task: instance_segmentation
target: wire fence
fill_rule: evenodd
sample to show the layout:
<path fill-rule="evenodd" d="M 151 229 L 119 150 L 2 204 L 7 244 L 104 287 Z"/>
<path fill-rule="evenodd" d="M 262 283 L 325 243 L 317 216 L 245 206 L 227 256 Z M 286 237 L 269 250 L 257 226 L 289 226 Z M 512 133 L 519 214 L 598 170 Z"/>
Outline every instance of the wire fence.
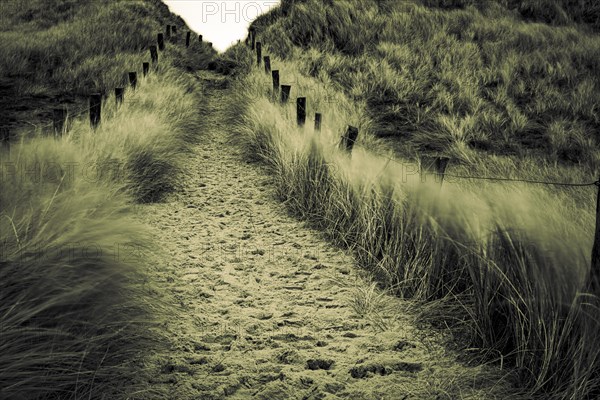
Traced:
<path fill-rule="evenodd" d="M 75 118 L 90 112 L 90 121 L 93 128 L 99 121 L 101 104 L 103 99 L 98 100 L 100 104 L 92 104 L 93 94 L 90 99 L 90 105 L 70 110 L 64 106 L 53 110 L 60 110 L 61 117 L 57 119 L 57 113 L 51 122 L 36 124 L 26 120 L 19 120 L 15 121 L 9 126 L 0 126 L 0 144 L 5 145 L 10 145 L 11 138 L 10 129 L 14 129 L 17 126 L 26 124 L 35 127 L 36 130 L 44 130 L 53 128 L 55 131 L 60 127 L 64 127 L 64 123 L 70 118 Z M 158 48 L 154 45 L 149 46 L 151 62 L 142 62 L 142 73 L 144 78 L 148 76 L 151 70 L 150 66 L 156 66 L 158 63 Z M 138 81 L 138 71 L 128 72 L 129 78 L 129 84 L 135 91 Z M 123 88 L 116 88 L 121 90 L 120 98 L 117 98 L 117 104 L 122 103 L 132 103 L 131 99 L 126 99 L 123 95 Z M 187 32 L 186 47 L 189 47 L 191 32 Z M 159 45 L 162 40 L 162 33 L 158 33 L 157 38 Z M 164 40 L 160 47 L 160 51 L 165 49 Z M 168 29 L 174 28 L 175 26 L 167 25 Z M 198 37 L 202 41 L 202 34 Z M 115 92 L 115 97 L 120 96 Z M 94 118 L 98 118 L 95 123 Z M 96 115 L 91 115 L 97 113 Z"/>
<path fill-rule="evenodd" d="M 457 179 L 476 180 L 482 180 L 504 182 L 526 183 L 533 184 L 537 184 L 553 186 L 574 187 L 579 187 L 600 186 L 600 180 L 579 183 L 565 182 L 558 182 L 537 180 L 516 178 L 495 177 L 485 176 L 458 175 L 445 172 L 444 171 L 443 176 Z M 380 157 L 388 160 L 400 165 L 407 165 L 406 163 L 370 148 L 361 143 L 355 142 L 354 146 L 358 146 Z"/>

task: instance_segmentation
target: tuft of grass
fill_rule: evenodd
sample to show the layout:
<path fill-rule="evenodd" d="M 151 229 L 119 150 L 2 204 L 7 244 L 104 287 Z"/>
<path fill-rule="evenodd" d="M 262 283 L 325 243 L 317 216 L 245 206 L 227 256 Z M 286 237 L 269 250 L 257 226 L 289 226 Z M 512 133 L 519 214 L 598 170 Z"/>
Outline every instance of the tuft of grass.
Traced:
<path fill-rule="evenodd" d="M 90 182 L 66 166 L 75 161 L 86 162 L 77 146 L 47 138 L 13 147 L 13 154 L 10 159 L 3 157 L 3 167 L 11 166 L 11 172 L 5 169 L 0 185 L 0 245 L 0 305 L 0 394 L 6 398 L 101 398 L 105 396 L 122 396 L 126 387 L 140 385 L 137 363 L 148 345 L 156 346 L 157 337 L 147 329 L 154 321 L 153 308 L 146 300 L 148 288 L 144 286 L 144 259 L 149 251 L 155 251 L 149 231 L 130 217 L 130 199 L 109 182 Z"/>
<path fill-rule="evenodd" d="M 117 167 L 120 174 L 117 178 L 125 183 L 128 191 L 137 202 L 145 203 L 159 201 L 179 187 L 180 172 L 191 145 L 197 140 L 199 121 L 198 106 L 202 107 L 195 94 L 199 89 L 199 85 L 190 77 L 181 75 L 179 70 L 169 66 L 161 66 L 155 73 L 142 80 L 137 90 L 127 90 L 125 94 L 125 103 L 117 109 L 115 97 L 111 94 L 104 103 L 105 112 L 109 117 L 96 130 L 92 130 L 86 120 L 76 122 L 66 137 L 66 141 L 79 142 L 91 154 L 99 160 L 99 169 L 106 165 Z"/>

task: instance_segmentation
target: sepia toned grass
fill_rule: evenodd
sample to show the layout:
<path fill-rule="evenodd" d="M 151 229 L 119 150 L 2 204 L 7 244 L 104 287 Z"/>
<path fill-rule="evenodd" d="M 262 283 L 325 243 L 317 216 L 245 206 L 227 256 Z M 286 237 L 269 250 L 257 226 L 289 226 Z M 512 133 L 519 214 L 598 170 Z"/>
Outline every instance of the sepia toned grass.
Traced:
<path fill-rule="evenodd" d="M 405 156 L 412 156 L 416 151 L 447 155 L 459 162 L 469 162 L 482 155 L 533 157 L 540 163 L 556 166 L 556 178 L 577 169 L 593 174 L 598 167 L 599 153 L 595 133 L 598 129 L 596 106 L 599 101 L 597 61 L 600 56 L 600 43 L 594 30 L 596 26 L 587 20 L 598 12 L 598 7 L 590 2 L 577 3 L 532 1 L 436 1 L 427 2 L 411 1 L 284 2 L 283 6 L 258 19 L 254 24 L 260 33 L 260 39 L 270 45 L 270 50 L 281 57 L 296 61 L 304 73 L 317 78 L 330 79 L 353 100 L 366 102 L 369 115 L 375 123 L 375 136 L 394 138 L 395 145 Z M 549 25 L 544 13 L 556 15 Z"/>
<path fill-rule="evenodd" d="M 147 229 L 134 221 L 129 215 L 130 199 L 117 191 L 115 186 L 104 182 L 90 182 L 59 167 L 75 161 L 86 162 L 77 146 L 46 139 L 40 139 L 14 148 L 15 174 L 4 175 L 0 185 L 1 212 L 0 233 L 2 256 L 0 260 L 0 322 L 0 392 L 3 398 L 101 398 L 106 395 L 119 396 L 124 387 L 132 383 L 135 363 L 141 350 L 156 338 L 146 329 L 152 321 L 151 306 L 144 301 L 147 288 L 143 288 L 144 254 L 153 249 L 151 237 Z M 8 161 L 3 156 L 3 167 L 7 169 Z"/>
<path fill-rule="evenodd" d="M 368 100 L 352 97 L 329 73 L 309 74 L 303 59 L 316 56 L 316 49 L 295 50 L 285 59 L 274 56 L 270 40 L 264 54 L 271 54 L 273 68 L 280 70 L 283 84 L 292 84 L 291 102 L 284 106 L 272 101 L 270 77 L 261 68 L 253 68 L 238 82 L 240 95 L 231 108 L 232 115 L 245 114 L 237 129 L 250 157 L 262 159 L 273 169 L 280 198 L 297 215 L 308 220 L 335 241 L 353 251 L 359 263 L 395 293 L 423 301 L 422 321 L 454 331 L 461 348 L 470 348 L 481 360 L 494 360 L 517 375 L 516 385 L 525 388 L 531 396 L 556 399 L 593 398 L 599 387 L 597 297 L 581 292 L 589 267 L 593 234 L 595 187 L 558 190 L 552 187 L 479 181 L 473 182 L 447 178 L 441 190 L 433 175 L 421 181 L 418 162 L 414 156 L 402 158 L 388 150 L 377 136 L 379 125 L 369 110 Z M 552 175 L 551 166 L 527 159 L 475 154 L 454 171 L 531 178 Z M 338 143 L 348 124 L 360 127 L 359 138 L 351 155 L 340 150 Z M 307 96 L 309 118 L 305 127 L 297 129 L 295 97 Z M 312 119 L 315 112 L 323 113 L 323 129 L 318 134 L 313 131 Z M 457 123 L 450 117 L 445 117 L 446 132 L 436 132 L 440 137 L 468 122 Z M 583 178 L 588 175 L 569 169 L 574 174 L 562 176 L 562 180 Z"/>
<path fill-rule="evenodd" d="M 198 82 L 181 70 L 209 61 L 211 52 L 195 49 L 194 56 L 172 46 L 160 54 L 159 65 L 145 78 L 139 72 L 137 89 L 126 88 L 124 103 L 117 108 L 113 87 L 123 85 L 125 71 L 141 69 L 141 63 L 148 60 L 147 45 L 155 40 L 164 18 L 172 18 L 160 2 L 59 1 L 31 0 L 24 2 L 1 2 L 0 11 L 3 26 L 0 36 L 2 78 L 14 84 L 15 101 L 36 92 L 59 98 L 62 92 L 74 97 L 95 92 L 103 93 L 102 121 L 98 129 L 91 129 L 87 111 L 80 112 L 79 105 L 87 106 L 87 99 L 69 108 L 66 127 L 58 139 L 47 129 L 17 132 L 9 149 L 0 147 L 0 398 L 55 399 L 148 398 L 158 394 L 149 389 L 144 361 L 150 349 L 160 349 L 163 341 L 158 325 L 161 305 L 154 288 L 145 281 L 148 254 L 159 251 L 149 228 L 134 219 L 134 204 L 159 201 L 178 187 L 185 157 L 197 137 L 199 101 L 196 95 Z"/>

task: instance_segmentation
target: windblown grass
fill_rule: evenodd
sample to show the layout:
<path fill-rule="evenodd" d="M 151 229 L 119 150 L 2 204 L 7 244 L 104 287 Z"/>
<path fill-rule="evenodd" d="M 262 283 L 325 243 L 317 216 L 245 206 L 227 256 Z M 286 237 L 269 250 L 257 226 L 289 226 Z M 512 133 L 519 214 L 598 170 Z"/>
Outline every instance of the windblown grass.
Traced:
<path fill-rule="evenodd" d="M 151 308 L 145 301 L 146 290 L 142 287 L 144 256 L 153 246 L 148 230 L 131 219 L 128 212 L 131 207 L 129 197 L 115 192 L 115 186 L 105 182 L 89 182 L 80 175 L 71 173 L 63 167 L 75 161 L 84 166 L 87 161 L 77 146 L 48 139 L 40 139 L 15 148 L 11 163 L 3 156 L 4 175 L 0 185 L 1 214 L 0 233 L 2 252 L 0 267 L 0 324 L 1 328 L 0 393 L 4 398 L 100 398 L 104 395 L 118 396 L 128 380 L 134 378 L 135 362 L 153 337 L 147 330 L 152 319 Z"/>
<path fill-rule="evenodd" d="M 169 63 L 181 69 L 191 71 L 205 67 L 215 53 L 207 44 L 193 40 L 189 49 L 185 49 L 183 35 L 188 29 L 180 18 L 170 14 L 167 7 L 159 0 L 134 0 L 125 2 L 102 0 L 61 1 L 41 0 L 13 1 L 0 2 L 0 53 L 4 54 L 0 62 L 0 91 L 4 86 L 10 89 L 1 105 L 6 108 L 5 115 L 0 116 L 0 125 L 13 125 L 14 134 L 20 134 L 19 129 L 24 125 L 29 130 L 29 124 L 52 120 L 52 107 L 61 104 L 68 104 L 75 108 L 86 107 L 89 94 L 100 93 L 107 97 L 116 87 L 128 86 L 127 72 L 134 71 L 142 74 L 142 63 L 150 60 L 149 46 L 156 44 L 156 33 L 163 31 L 166 23 L 179 26 L 178 36 L 167 42 L 166 55 Z M 35 111 L 28 114 L 19 113 L 17 123 L 11 121 L 9 113 L 30 107 Z M 32 100 L 46 99 L 46 104 L 37 104 L 32 108 Z"/>
<path fill-rule="evenodd" d="M 458 162 L 469 162 L 481 155 L 501 155 L 536 157 L 540 163 L 585 168 L 588 174 L 599 166 L 600 155 L 595 133 L 598 129 L 598 65 L 600 42 L 582 15 L 591 16 L 599 7 L 587 2 L 513 1 L 428 1 L 429 8 L 417 1 L 362 1 L 324 2 L 310 1 L 288 1 L 254 23 L 262 41 L 269 44 L 271 52 L 298 63 L 305 73 L 315 77 L 332 79 L 353 100 L 366 102 L 369 113 L 375 124 L 374 135 L 394 138 L 400 151 L 409 157 L 417 151 L 448 155 Z M 562 9 L 555 25 L 529 21 L 545 21 L 544 13 L 552 13 L 554 9 Z M 509 10 L 513 7 L 530 14 L 527 18 Z"/>
<path fill-rule="evenodd" d="M 54 139 L 44 130 L 23 134 L 11 143 L 10 150 L 0 148 L 0 347 L 0 397 L 22 399 L 145 398 L 166 396 L 149 391 L 144 360 L 153 349 L 160 350 L 163 341 L 157 325 L 164 312 L 145 276 L 149 254 L 160 251 L 149 229 L 134 218 L 134 204 L 158 201 L 177 188 L 187 151 L 196 139 L 201 102 L 196 96 L 198 81 L 181 70 L 210 62 L 210 51 L 196 51 L 195 55 L 173 45 L 160 54 L 159 66 L 144 78 L 140 75 L 137 90 L 126 89 L 125 102 L 117 108 L 112 88 L 121 84 L 123 71 L 134 70 L 150 57 L 145 46 L 154 39 L 160 23 L 169 16 L 158 2 L 63 1 L 45 15 L 44 9 L 50 2 L 33 0 L 26 2 L 2 2 L 0 10 L 6 31 L 0 34 L 20 39 L 4 47 L 5 77 L 31 78 L 14 92 L 23 97 L 37 86 L 53 96 L 61 90 L 104 93 L 102 123 L 92 131 L 86 114 L 71 114 L 61 138 Z M 50 79 L 40 67 L 54 59 L 58 62 Z M 106 41 L 88 39 L 95 36 L 106 37 Z M 30 39 L 22 39 L 24 32 L 30 32 Z"/>
<path fill-rule="evenodd" d="M 368 101 L 342 94 L 339 84 L 324 72 L 314 77 L 304 69 L 300 51 L 285 59 L 275 57 L 266 39 L 265 55 L 271 53 L 273 68 L 280 70 L 283 84 L 292 83 L 292 97 L 308 97 L 308 117 L 319 111 L 325 117 L 322 132 L 315 133 L 310 122 L 303 128 L 296 128 L 294 100 L 284 107 L 271 101 L 271 79 L 260 69 L 254 68 L 238 81 L 240 96 L 231 106 L 231 115 L 246 115 L 237 128 L 250 156 L 262 158 L 273 170 L 280 197 L 292 211 L 324 231 L 336 242 L 353 250 L 358 262 L 395 293 L 423 301 L 422 320 L 455 331 L 462 348 L 475 350 L 482 360 L 492 360 L 515 371 L 517 382 L 529 395 L 557 399 L 593 398 L 599 391 L 599 340 L 595 333 L 600 327 L 596 297 L 580 293 L 588 271 L 593 228 L 593 209 L 594 187 L 578 189 L 579 194 L 520 184 L 478 183 L 474 185 L 455 180 L 446 181 L 441 191 L 431 175 L 421 182 L 418 163 L 408 158 L 393 162 L 380 154 L 393 155 L 374 137 L 379 125 L 370 118 Z M 362 132 L 351 156 L 338 148 L 340 136 L 348 124 L 359 126 Z M 480 169 L 509 171 L 516 166 L 508 159 L 493 160 Z M 545 167 L 534 168 L 532 160 L 513 161 L 532 168 L 525 173 L 541 173 Z M 314 50 L 308 50 L 307 58 L 314 55 Z"/>

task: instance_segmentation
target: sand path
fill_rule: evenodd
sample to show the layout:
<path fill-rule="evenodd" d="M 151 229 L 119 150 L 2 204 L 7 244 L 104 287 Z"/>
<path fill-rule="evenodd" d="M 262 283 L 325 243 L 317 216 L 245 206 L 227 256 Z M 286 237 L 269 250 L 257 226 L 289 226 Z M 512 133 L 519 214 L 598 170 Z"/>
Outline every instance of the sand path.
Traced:
<path fill-rule="evenodd" d="M 210 106 L 201 140 L 186 166 L 185 188 L 165 202 L 141 207 L 139 216 L 154 227 L 168 257 L 152 264 L 153 283 L 165 290 L 164 300 L 173 305 L 173 314 L 166 317 L 165 330 L 172 340 L 168 354 L 157 354 L 158 371 L 152 381 L 153 386 L 165 391 L 171 399 L 338 399 L 430 399 L 491 398 L 492 385 L 484 369 L 466 367 L 456 362 L 456 355 L 444 348 L 440 333 L 417 329 L 408 303 L 383 293 L 361 275 L 350 254 L 331 245 L 320 234 L 286 213 L 285 207 L 275 197 L 268 171 L 260 165 L 246 163 L 238 146 L 230 142 L 223 109 L 229 89 L 218 89 L 207 83 L 204 95 L 210 97 Z M 201 71 L 200 78 L 213 83 L 222 78 Z"/>

